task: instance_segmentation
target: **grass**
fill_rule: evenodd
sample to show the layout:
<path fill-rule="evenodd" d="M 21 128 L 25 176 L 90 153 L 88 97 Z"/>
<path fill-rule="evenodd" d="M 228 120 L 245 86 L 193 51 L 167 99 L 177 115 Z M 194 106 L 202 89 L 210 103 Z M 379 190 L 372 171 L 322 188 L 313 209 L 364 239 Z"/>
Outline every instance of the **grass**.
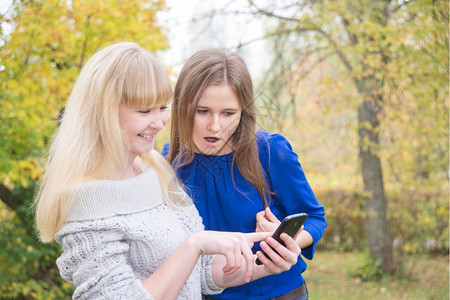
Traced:
<path fill-rule="evenodd" d="M 437 299 L 442 300 L 449 299 L 449 256 L 427 257 L 416 256 L 407 258 L 399 269 L 398 274 L 391 276 L 386 276 L 377 281 L 364 281 L 356 275 L 359 268 L 367 264 L 368 258 L 366 254 L 358 252 L 342 253 L 323 251 L 318 251 L 312 261 L 308 261 L 308 268 L 303 274 L 308 286 L 309 294 L 311 300 L 343 299 L 348 300 L 393 299 Z"/>

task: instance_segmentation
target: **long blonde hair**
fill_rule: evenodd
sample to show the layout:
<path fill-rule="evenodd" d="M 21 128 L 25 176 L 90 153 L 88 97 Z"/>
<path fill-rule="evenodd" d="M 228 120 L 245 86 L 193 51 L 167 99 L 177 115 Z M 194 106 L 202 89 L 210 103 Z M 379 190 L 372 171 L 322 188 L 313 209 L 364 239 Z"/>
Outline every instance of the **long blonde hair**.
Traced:
<path fill-rule="evenodd" d="M 91 180 L 116 179 L 124 170 L 127 163 L 128 151 L 119 121 L 119 107 L 122 102 L 128 106 L 149 108 L 166 105 L 173 99 L 173 93 L 169 78 L 164 68 L 151 53 L 134 43 L 121 42 L 103 48 L 92 56 L 80 72 L 66 105 L 60 125 L 54 136 L 49 149 L 46 169 L 36 197 L 36 224 L 42 242 L 51 242 L 64 223 L 72 201 L 67 191 L 69 187 Z M 164 158 L 155 151 L 140 155 L 142 159 L 156 170 L 160 178 L 161 184 L 166 195 L 169 183 L 173 178 L 173 171 Z"/>
<path fill-rule="evenodd" d="M 260 163 L 256 139 L 257 125 L 256 121 L 257 110 L 253 94 L 253 86 L 251 76 L 244 61 L 238 54 L 220 49 L 212 48 L 199 51 L 190 57 L 182 68 L 175 87 L 171 126 L 170 147 L 167 160 L 177 168 L 192 162 L 194 156 L 193 127 L 195 113 L 200 99 L 205 89 L 211 85 L 227 84 L 234 90 L 242 110 L 240 122 L 232 136 L 231 141 L 234 148 L 232 168 L 235 162 L 243 177 L 255 186 L 265 206 L 268 206 L 268 199 L 273 193 L 267 184 L 264 170 Z"/>

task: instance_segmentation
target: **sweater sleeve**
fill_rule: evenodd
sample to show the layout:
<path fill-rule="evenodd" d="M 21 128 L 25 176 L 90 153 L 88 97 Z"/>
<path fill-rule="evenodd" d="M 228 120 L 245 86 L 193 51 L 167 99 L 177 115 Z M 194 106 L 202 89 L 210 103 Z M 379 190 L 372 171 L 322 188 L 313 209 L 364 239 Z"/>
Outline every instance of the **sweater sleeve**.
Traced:
<path fill-rule="evenodd" d="M 223 293 L 221 292 L 225 289 L 216 285 L 213 280 L 211 270 L 212 270 L 211 266 L 212 262 L 216 255 L 201 255 L 202 276 L 201 281 L 202 294 L 204 294 L 209 295 Z"/>
<path fill-rule="evenodd" d="M 56 238 L 57 242 L 61 245 L 64 251 L 62 255 L 57 259 L 57 265 L 63 278 L 75 285 L 76 289 L 73 295 L 73 299 L 153 299 L 150 295 L 143 287 L 141 281 L 137 279 L 126 259 L 125 253 L 129 250 L 129 246 L 124 240 L 121 233 L 117 230 L 112 229 L 106 230 L 88 228 L 94 224 L 83 224 L 86 222 L 74 222 L 66 225 L 57 235 Z"/>
<path fill-rule="evenodd" d="M 316 198 L 309 184 L 296 154 L 293 150 L 289 142 L 282 136 L 278 134 L 274 134 L 268 137 L 269 141 L 269 154 L 267 155 L 265 164 L 269 169 L 268 175 L 270 184 L 275 194 L 275 205 L 280 212 L 284 216 L 295 213 L 304 212 L 308 214 L 308 218 L 304 225 L 304 229 L 312 235 L 313 239 L 313 244 L 302 250 L 302 255 L 309 260 L 313 258 L 317 243 L 321 238 L 327 225 L 325 218 L 325 211 L 323 206 Z"/>

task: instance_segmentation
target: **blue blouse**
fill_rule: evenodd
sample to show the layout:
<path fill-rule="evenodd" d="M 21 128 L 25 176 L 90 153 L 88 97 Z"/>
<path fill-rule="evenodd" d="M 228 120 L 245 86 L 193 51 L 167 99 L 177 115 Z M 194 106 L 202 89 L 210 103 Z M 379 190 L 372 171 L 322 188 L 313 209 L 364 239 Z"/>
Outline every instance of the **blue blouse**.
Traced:
<path fill-rule="evenodd" d="M 177 175 L 184 185 L 188 194 L 192 197 L 207 230 L 246 232 L 254 232 L 256 228 L 256 214 L 264 209 L 264 204 L 256 188 L 242 177 L 236 165 L 231 165 L 233 153 L 219 156 L 209 156 L 196 153 L 193 161 L 189 164 L 178 169 Z M 312 260 L 317 243 L 321 238 L 326 227 L 325 212 L 323 205 L 318 202 L 305 176 L 296 154 L 287 140 L 281 135 L 258 131 L 257 140 L 260 161 L 265 171 L 270 188 L 275 194 L 270 201 L 269 205 L 272 211 L 280 221 L 289 214 L 304 212 L 308 213 L 308 218 L 304 224 L 304 229 L 311 234 L 314 240 L 313 244 L 302 250 L 302 256 Z M 280 296 L 302 285 L 304 280 L 301 274 L 308 267 L 300 255 L 297 263 L 288 271 L 278 274 L 265 277 L 237 287 L 226 288 L 221 295 L 213 295 L 212 299 L 235 299 L 260 300 Z M 169 144 L 165 144 L 162 154 L 167 157 L 169 149 Z M 258 244 L 254 246 L 254 252 L 260 249 Z"/>

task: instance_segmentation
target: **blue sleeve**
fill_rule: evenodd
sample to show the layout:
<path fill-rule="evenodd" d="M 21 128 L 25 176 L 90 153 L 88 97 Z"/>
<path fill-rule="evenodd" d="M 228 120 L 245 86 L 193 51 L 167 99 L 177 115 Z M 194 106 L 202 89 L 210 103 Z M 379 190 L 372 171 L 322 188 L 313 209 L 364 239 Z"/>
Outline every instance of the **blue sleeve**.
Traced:
<path fill-rule="evenodd" d="M 267 142 L 265 146 L 266 152 L 263 156 L 263 165 L 268 166 L 268 170 L 267 174 L 271 188 L 275 193 L 272 205 L 284 216 L 295 213 L 304 212 L 308 214 L 308 218 L 304 225 L 304 230 L 310 233 L 313 238 L 313 244 L 302 250 L 302 255 L 309 260 L 313 258 L 317 243 L 321 238 L 327 225 L 325 218 L 325 211 L 323 206 L 316 198 L 307 180 L 304 172 L 298 159 L 298 155 L 293 151 L 289 142 L 282 136 L 278 134 L 267 135 Z"/>

